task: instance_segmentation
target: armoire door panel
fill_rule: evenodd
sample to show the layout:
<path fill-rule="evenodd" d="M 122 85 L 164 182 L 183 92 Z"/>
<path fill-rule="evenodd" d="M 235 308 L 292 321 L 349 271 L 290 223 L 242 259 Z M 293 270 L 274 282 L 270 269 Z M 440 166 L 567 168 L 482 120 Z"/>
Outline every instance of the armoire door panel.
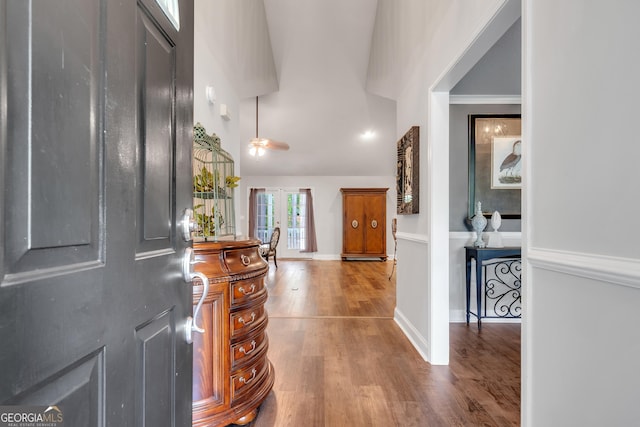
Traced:
<path fill-rule="evenodd" d="M 365 226 L 365 253 L 374 254 L 384 253 L 386 245 L 385 237 L 386 209 L 386 200 L 384 196 L 371 197 L 367 198 L 365 203 L 366 205 L 365 210 L 367 213 Z"/>
<path fill-rule="evenodd" d="M 344 213 L 344 233 L 345 237 L 344 242 L 344 252 L 349 253 L 359 253 L 364 251 L 364 238 L 363 240 L 365 226 L 364 221 L 364 200 L 362 196 L 356 195 L 350 195 L 348 198 Z"/>

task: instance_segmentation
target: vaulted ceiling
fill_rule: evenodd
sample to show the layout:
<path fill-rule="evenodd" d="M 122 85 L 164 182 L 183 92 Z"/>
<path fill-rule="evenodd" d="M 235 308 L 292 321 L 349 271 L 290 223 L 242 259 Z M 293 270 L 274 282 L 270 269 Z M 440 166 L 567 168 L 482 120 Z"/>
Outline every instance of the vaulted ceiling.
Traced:
<path fill-rule="evenodd" d="M 429 30 L 419 25 L 423 15 L 444 2 L 437 0 L 403 0 L 412 4 L 412 8 L 399 8 L 396 0 L 215 0 L 210 2 L 211 25 L 215 26 L 216 37 L 210 42 L 223 68 L 242 99 L 239 114 L 241 142 L 250 140 L 256 133 L 255 96 L 259 95 L 259 136 L 287 142 L 291 148 L 287 152 L 271 151 L 258 159 L 248 156 L 248 150 L 241 150 L 242 174 L 255 176 L 268 175 L 395 175 L 396 112 L 394 99 L 415 50 Z M 364 137 L 366 131 L 374 132 L 372 136 Z"/>
<path fill-rule="evenodd" d="M 389 165 L 380 153 L 394 154 L 393 140 L 395 128 L 395 102 L 367 93 L 365 89 L 371 39 L 375 18 L 376 0 L 327 1 L 307 0 L 298 1 L 282 0 L 264 0 L 265 8 L 279 90 L 259 97 L 259 136 L 288 142 L 291 148 L 288 152 L 268 152 L 264 157 L 257 159 L 245 155 L 242 164 L 244 175 L 365 175 L 392 174 L 393 162 Z M 241 104 L 241 139 L 246 140 L 255 135 L 255 99 L 249 99 Z M 368 129 L 376 134 L 367 140 L 362 135 Z"/>

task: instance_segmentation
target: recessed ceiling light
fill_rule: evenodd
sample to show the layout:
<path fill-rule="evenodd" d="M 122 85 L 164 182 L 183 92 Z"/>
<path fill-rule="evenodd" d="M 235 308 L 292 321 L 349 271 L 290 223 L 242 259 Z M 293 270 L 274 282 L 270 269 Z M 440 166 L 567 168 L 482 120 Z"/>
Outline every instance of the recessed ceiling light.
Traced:
<path fill-rule="evenodd" d="M 367 140 L 371 139 L 375 136 L 375 132 L 371 130 L 364 131 L 361 135 L 363 139 Z"/>

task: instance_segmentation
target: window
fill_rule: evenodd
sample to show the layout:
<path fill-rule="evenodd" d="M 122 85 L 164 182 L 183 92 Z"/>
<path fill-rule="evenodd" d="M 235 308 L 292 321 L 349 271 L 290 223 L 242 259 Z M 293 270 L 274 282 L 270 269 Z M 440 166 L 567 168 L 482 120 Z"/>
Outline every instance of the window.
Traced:
<path fill-rule="evenodd" d="M 177 31 L 181 30 L 180 29 L 180 24 L 179 7 L 178 0 L 156 0 L 156 2 Z"/>
<path fill-rule="evenodd" d="M 274 228 L 280 226 L 281 236 L 278 248 L 278 256 L 291 257 L 307 256 L 299 253 L 306 250 L 307 234 L 307 195 L 297 190 L 277 189 L 268 189 L 256 195 L 256 237 L 263 242 L 268 242 Z"/>
<path fill-rule="evenodd" d="M 277 215 L 275 199 L 275 194 L 271 192 L 265 192 L 263 193 L 259 193 L 257 197 L 257 218 L 256 223 L 257 229 L 257 233 L 256 237 L 264 243 L 268 242 L 270 238 L 272 230 L 275 228 L 277 221 L 276 219 Z"/>
<path fill-rule="evenodd" d="M 302 251 L 306 249 L 305 244 L 306 238 L 305 240 L 306 208 L 306 195 L 301 193 L 287 193 L 286 197 L 287 199 L 287 249 Z"/>

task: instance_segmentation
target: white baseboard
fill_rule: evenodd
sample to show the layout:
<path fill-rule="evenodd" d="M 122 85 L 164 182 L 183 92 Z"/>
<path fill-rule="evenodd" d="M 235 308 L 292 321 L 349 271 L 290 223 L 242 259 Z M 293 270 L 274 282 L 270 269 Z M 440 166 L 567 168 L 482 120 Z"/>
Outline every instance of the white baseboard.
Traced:
<path fill-rule="evenodd" d="M 464 310 L 451 310 L 450 313 L 450 323 L 462 323 L 466 322 L 466 311 Z"/>
<path fill-rule="evenodd" d="M 411 343 L 425 361 L 430 362 L 428 357 L 429 351 L 429 343 L 403 314 L 396 308 L 394 311 L 394 320 Z"/>
<path fill-rule="evenodd" d="M 326 261 L 342 260 L 342 258 L 340 254 L 314 254 L 312 258 L 313 260 Z M 359 258 L 362 260 L 373 260 L 380 261 L 380 257 L 375 257 L 371 258 Z M 388 255 L 388 261 L 393 261 L 394 257 L 392 253 L 391 255 Z M 357 258 L 353 258 L 351 259 L 355 259 Z"/>
<path fill-rule="evenodd" d="M 313 254 L 313 260 L 341 260 L 341 259 L 340 255 L 336 254 Z"/>

